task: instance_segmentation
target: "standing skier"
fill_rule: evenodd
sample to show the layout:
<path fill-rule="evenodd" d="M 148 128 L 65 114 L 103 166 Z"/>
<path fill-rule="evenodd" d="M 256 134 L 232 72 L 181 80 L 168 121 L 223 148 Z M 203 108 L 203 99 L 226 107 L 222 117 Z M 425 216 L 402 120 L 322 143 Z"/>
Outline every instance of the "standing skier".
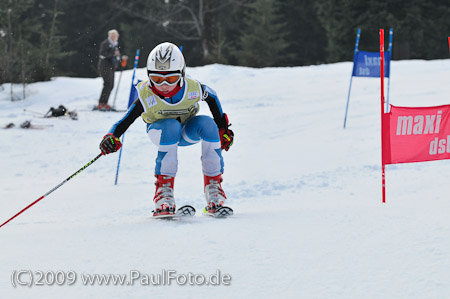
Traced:
<path fill-rule="evenodd" d="M 103 79 L 103 88 L 100 95 L 99 102 L 96 109 L 101 110 L 111 110 L 111 106 L 107 104 L 111 92 L 114 86 L 114 74 L 121 60 L 118 42 L 119 36 L 117 30 L 113 29 L 108 32 L 108 38 L 100 44 L 98 67 L 98 71 L 100 75 Z"/>
<path fill-rule="evenodd" d="M 229 129 L 230 125 L 227 116 L 222 110 L 219 100 L 215 92 L 209 87 L 185 75 L 186 64 L 182 53 L 177 46 L 169 42 L 165 42 L 155 47 L 148 56 L 147 69 L 149 80 L 141 82 L 136 85 L 138 95 L 123 118 L 117 122 L 103 138 L 100 144 L 100 149 L 104 155 L 120 150 L 121 144 L 119 138 L 140 115 L 147 124 L 147 132 L 151 140 L 158 148 L 155 171 L 156 183 L 156 190 L 154 198 L 155 208 L 153 216 L 166 215 L 174 215 L 176 211 L 173 188 L 178 164 L 177 155 L 178 147 L 191 145 L 201 141 L 202 147 L 202 154 L 201 158 L 204 177 L 204 189 L 207 205 L 204 210 L 208 213 L 215 213 L 219 208 L 223 207 L 226 197 L 221 185 L 223 169 L 223 159 L 221 153 L 221 149 L 228 151 L 233 142 L 233 132 Z M 197 115 L 199 108 L 199 101 L 206 101 L 212 114 L 213 118 L 203 115 Z"/>

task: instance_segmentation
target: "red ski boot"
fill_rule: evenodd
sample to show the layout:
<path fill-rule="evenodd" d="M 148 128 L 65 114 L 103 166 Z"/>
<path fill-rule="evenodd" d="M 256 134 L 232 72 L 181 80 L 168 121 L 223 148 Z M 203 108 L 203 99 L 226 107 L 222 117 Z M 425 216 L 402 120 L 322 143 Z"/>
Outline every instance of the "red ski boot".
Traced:
<path fill-rule="evenodd" d="M 173 189 L 174 185 L 174 181 L 175 177 L 168 176 L 162 175 L 154 175 L 157 179 L 155 183 L 156 189 L 155 195 L 153 200 L 155 204 L 155 209 L 153 212 L 153 216 L 168 215 L 175 215 L 176 208 Z"/>
<path fill-rule="evenodd" d="M 220 208 L 224 206 L 224 201 L 226 200 L 226 196 L 221 186 L 222 179 L 221 174 L 213 177 L 204 175 L 204 183 L 205 187 L 204 188 L 207 205 L 204 210 L 204 212 L 213 214 Z"/>

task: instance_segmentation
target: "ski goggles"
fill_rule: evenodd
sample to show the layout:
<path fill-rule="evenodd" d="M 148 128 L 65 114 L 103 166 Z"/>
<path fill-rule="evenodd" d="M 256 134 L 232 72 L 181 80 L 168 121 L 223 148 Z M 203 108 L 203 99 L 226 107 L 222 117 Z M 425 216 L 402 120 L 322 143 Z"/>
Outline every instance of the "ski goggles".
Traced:
<path fill-rule="evenodd" d="M 180 81 L 181 77 L 181 74 L 177 73 L 166 74 L 166 75 L 155 73 L 149 73 L 149 78 L 152 82 L 154 84 L 157 86 L 162 86 L 160 85 L 166 84 L 170 86 L 172 86 L 176 84 Z"/>

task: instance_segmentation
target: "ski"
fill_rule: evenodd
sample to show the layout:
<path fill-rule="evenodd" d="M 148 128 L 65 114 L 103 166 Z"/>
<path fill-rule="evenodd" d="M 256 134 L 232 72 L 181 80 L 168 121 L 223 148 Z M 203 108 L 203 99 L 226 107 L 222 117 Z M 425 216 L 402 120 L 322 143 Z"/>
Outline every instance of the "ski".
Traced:
<path fill-rule="evenodd" d="M 19 127 L 23 129 L 44 129 L 49 127 L 53 127 L 53 125 L 35 125 L 31 124 L 31 121 L 26 121 L 21 124 L 20 125 Z M 11 129 L 17 126 L 13 123 L 10 123 L 3 127 L 3 129 Z"/>
<path fill-rule="evenodd" d="M 62 108 L 58 108 L 59 110 L 56 109 L 52 107 L 46 114 L 42 113 L 25 109 L 24 108 L 24 112 L 29 113 L 33 115 L 37 118 L 69 118 L 73 120 L 78 120 L 78 113 L 75 111 L 69 111 L 64 107 L 61 105 Z M 57 113 L 61 111 L 59 114 Z M 64 110 L 61 109 L 66 109 Z"/>
<path fill-rule="evenodd" d="M 10 129 L 16 126 L 15 125 L 14 123 L 11 123 L 7 124 L 7 125 L 2 128 L 4 129 Z"/>
<path fill-rule="evenodd" d="M 224 206 L 219 208 L 213 213 L 211 213 L 206 210 L 206 208 L 203 209 L 203 214 L 204 216 L 208 216 L 216 218 L 223 218 L 227 217 L 232 216 L 234 212 L 232 211 L 234 210 L 229 207 Z"/>
<path fill-rule="evenodd" d="M 99 109 L 98 106 L 95 105 L 92 109 L 92 111 L 110 112 L 125 112 L 128 110 L 121 109 L 117 109 L 112 107 L 109 109 Z"/>
<path fill-rule="evenodd" d="M 192 217 L 194 216 L 196 211 L 195 208 L 189 205 L 185 205 L 179 208 L 178 208 L 175 214 L 165 214 L 152 216 L 152 218 L 159 219 L 177 219 L 187 217 Z"/>

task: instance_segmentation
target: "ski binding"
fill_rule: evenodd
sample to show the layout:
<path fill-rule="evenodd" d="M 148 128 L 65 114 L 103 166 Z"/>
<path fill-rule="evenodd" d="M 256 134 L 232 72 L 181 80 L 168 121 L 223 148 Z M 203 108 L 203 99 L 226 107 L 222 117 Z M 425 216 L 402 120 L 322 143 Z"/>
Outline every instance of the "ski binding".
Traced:
<path fill-rule="evenodd" d="M 223 218 L 228 217 L 233 215 L 233 209 L 230 208 L 230 207 L 222 206 L 224 207 L 220 207 L 213 213 L 211 213 L 206 210 L 206 208 L 204 208 L 203 213 L 203 215 L 218 218 Z"/>
<path fill-rule="evenodd" d="M 192 217 L 194 216 L 196 211 L 195 208 L 189 205 L 185 205 L 179 208 L 178 208 L 175 214 L 162 214 L 154 216 L 151 218 L 162 219 L 177 219 L 187 217 Z"/>

